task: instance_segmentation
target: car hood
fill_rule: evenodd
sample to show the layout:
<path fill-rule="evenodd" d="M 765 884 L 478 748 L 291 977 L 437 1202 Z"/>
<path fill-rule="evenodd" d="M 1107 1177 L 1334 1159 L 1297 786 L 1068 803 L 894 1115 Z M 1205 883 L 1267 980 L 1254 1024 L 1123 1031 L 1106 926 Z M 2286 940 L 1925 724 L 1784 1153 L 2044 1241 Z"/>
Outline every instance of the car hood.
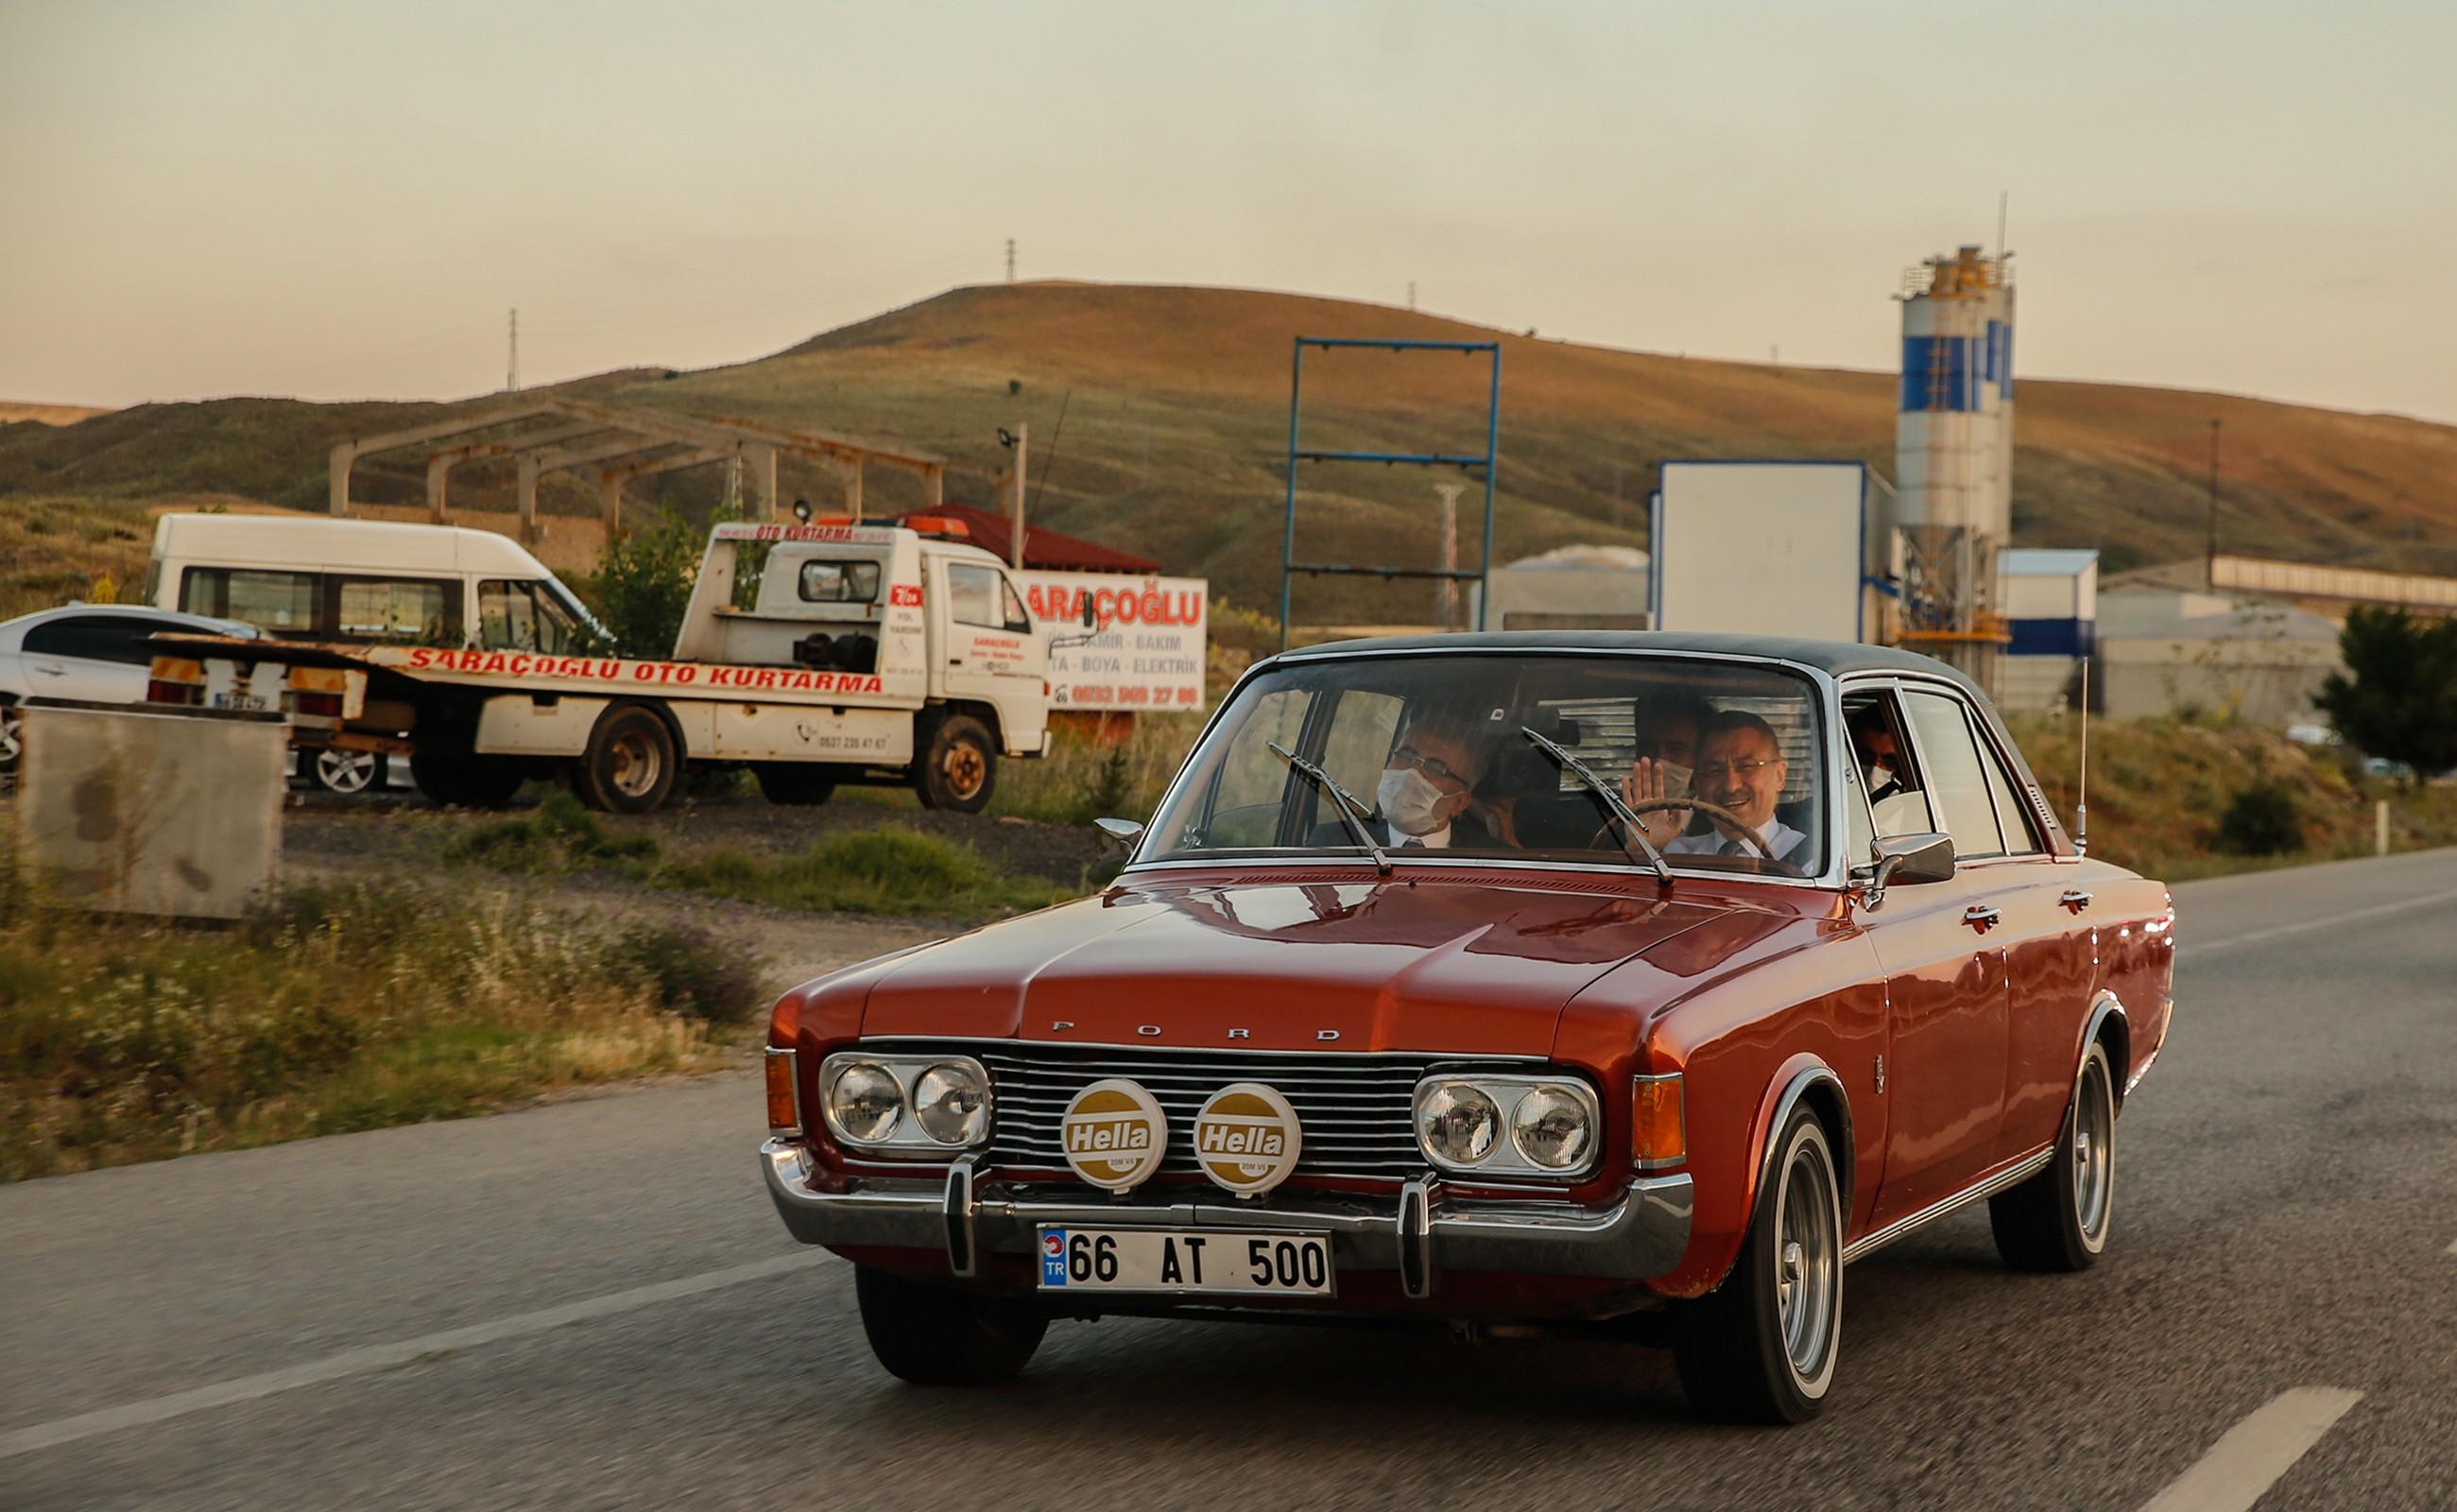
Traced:
<path fill-rule="evenodd" d="M 943 942 L 888 965 L 874 981 L 862 1014 L 863 1036 L 920 1035 L 1179 1047 L 1434 1051 L 1547 1055 L 1564 1003 L 1601 974 L 1737 906 L 1729 899 L 1686 900 L 1565 876 L 1497 884 L 1489 874 L 1450 880 L 1404 873 L 1384 880 L 1331 880 L 1301 874 L 1189 883 L 1139 882 Z"/>

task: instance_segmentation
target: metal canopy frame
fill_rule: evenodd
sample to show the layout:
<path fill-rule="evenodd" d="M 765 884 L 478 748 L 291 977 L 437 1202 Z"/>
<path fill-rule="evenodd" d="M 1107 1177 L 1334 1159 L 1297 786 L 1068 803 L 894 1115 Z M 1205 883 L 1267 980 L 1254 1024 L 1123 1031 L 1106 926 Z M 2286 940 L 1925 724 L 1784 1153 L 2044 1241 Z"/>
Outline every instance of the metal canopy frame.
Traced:
<path fill-rule="evenodd" d="M 333 447 L 328 462 L 328 507 L 335 516 L 348 515 L 350 473 L 361 457 L 421 446 L 426 449 L 425 501 L 430 520 L 441 525 L 448 519 L 448 479 L 453 468 L 465 461 L 509 458 L 516 463 L 522 540 L 537 541 L 536 492 L 541 476 L 559 471 L 591 470 L 600 488 L 602 516 L 609 531 L 619 530 L 622 490 L 626 483 L 661 472 L 722 462 L 748 463 L 751 486 L 765 517 L 775 518 L 778 510 L 776 463 L 781 454 L 829 463 L 842 473 L 844 505 L 857 518 L 861 514 L 864 467 L 873 463 L 915 473 L 922 480 L 926 508 L 941 503 L 946 461 L 933 454 L 830 433 L 803 431 L 733 419 L 705 419 L 659 409 L 614 406 L 560 397 L 542 396 L 514 401 L 463 417 L 394 432 L 345 440 Z"/>
<path fill-rule="evenodd" d="M 1293 341 L 1287 473 L 1280 629 L 1281 650 L 1289 649 L 1294 576 L 1346 575 L 1477 582 L 1476 630 L 1484 630 L 1489 607 L 1489 578 L 1492 563 L 1497 445 L 1499 342 L 1354 338 L 1330 339 L 1298 336 Z M 1306 462 L 1369 463 L 1481 470 L 1484 484 L 1484 512 L 1480 564 L 1475 570 L 1298 562 L 1295 558 L 1298 464 Z M 1301 433 L 1302 376 L 1307 348 L 1381 350 L 1402 355 L 1413 352 L 1455 352 L 1490 358 L 1486 449 L 1480 454 L 1334 450 L 1304 447 Z"/>

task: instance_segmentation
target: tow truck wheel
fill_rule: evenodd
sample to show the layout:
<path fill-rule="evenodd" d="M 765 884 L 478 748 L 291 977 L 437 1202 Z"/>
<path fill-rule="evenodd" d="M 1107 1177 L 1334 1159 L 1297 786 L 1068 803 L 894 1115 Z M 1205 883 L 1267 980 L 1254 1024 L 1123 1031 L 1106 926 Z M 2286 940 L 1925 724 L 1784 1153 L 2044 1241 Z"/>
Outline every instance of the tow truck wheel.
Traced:
<path fill-rule="evenodd" d="M 996 749 L 987 728 L 977 718 L 964 715 L 948 715 L 936 722 L 924 741 L 914 770 L 914 784 L 924 807 L 975 814 L 986 806 L 995 789 Z"/>
<path fill-rule="evenodd" d="M 878 1362 L 899 1378 L 921 1385 L 978 1386 L 1005 1381 L 1022 1373 L 1046 1331 L 1047 1319 L 1023 1302 L 935 1287 L 864 1265 L 856 1272 L 857 1296 L 865 1333 Z"/>
<path fill-rule="evenodd" d="M 754 774 L 765 798 L 775 805 L 813 806 L 827 803 L 836 787 L 829 767 L 816 763 L 762 763 L 754 766 Z"/>
<path fill-rule="evenodd" d="M 651 812 L 663 805 L 674 783 L 681 764 L 675 739 L 662 718 L 646 707 L 631 705 L 612 708 L 600 717 L 573 775 L 573 788 L 586 804 L 601 811 L 633 814 Z"/>

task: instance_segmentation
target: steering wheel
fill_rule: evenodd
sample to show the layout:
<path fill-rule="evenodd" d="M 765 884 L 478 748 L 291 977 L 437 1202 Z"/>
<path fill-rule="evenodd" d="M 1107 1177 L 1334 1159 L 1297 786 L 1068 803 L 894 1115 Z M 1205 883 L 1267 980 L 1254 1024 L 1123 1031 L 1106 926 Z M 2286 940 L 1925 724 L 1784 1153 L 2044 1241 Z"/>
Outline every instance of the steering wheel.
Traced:
<path fill-rule="evenodd" d="M 1693 809 L 1705 811 L 1711 818 L 1723 818 L 1771 863 L 1778 865 L 1787 864 L 1773 853 L 1761 835 L 1734 812 L 1721 805 L 1696 797 L 1647 799 L 1626 805 L 1632 813 L 1641 815 L 1657 810 Z M 1609 821 L 1596 832 L 1588 848 L 1597 849 L 1612 837 L 1613 822 Z"/>

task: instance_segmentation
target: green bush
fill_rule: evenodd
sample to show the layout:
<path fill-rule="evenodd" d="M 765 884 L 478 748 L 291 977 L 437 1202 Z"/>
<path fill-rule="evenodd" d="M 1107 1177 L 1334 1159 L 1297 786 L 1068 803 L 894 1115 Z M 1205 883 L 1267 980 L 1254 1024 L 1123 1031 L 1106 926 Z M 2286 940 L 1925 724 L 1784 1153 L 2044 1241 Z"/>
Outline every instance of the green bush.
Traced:
<path fill-rule="evenodd" d="M 586 597 L 613 636 L 615 653 L 628 657 L 660 658 L 671 655 L 692 594 L 705 543 L 703 533 L 668 509 L 645 528 L 610 541 L 595 572 L 581 584 Z"/>
<path fill-rule="evenodd" d="M 2223 813 L 2219 823 L 2218 848 L 2228 853 L 2249 856 L 2276 856 L 2302 850 L 2305 842 L 2302 811 L 2294 793 L 2281 783 L 2265 782 L 2239 791 Z"/>
<path fill-rule="evenodd" d="M 746 1022 L 766 1005 L 755 970 L 756 959 L 725 942 L 706 929 L 691 924 L 662 924 L 627 932 L 613 951 L 615 959 L 653 986 L 660 1008 L 698 1022 L 729 1025 Z"/>
<path fill-rule="evenodd" d="M 446 861 L 484 864 L 499 870 L 524 872 L 556 872 L 607 863 L 652 861 L 661 847 L 650 835 L 618 839 L 607 833 L 600 818 L 567 791 L 550 793 L 535 813 L 488 822 L 453 838 L 443 849 Z"/>

